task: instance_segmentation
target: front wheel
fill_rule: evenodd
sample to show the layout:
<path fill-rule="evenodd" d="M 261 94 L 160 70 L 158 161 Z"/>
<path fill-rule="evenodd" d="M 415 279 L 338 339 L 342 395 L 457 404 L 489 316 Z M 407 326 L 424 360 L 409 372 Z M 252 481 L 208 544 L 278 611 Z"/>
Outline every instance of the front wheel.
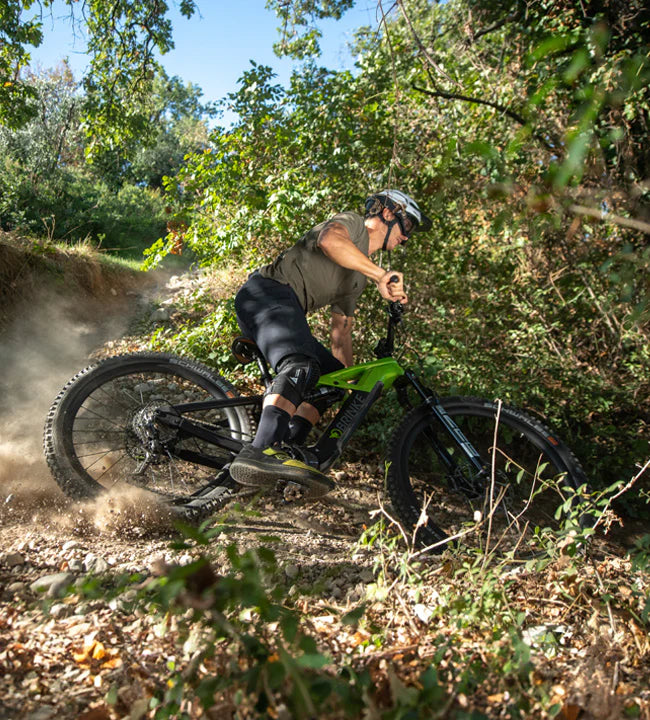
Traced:
<path fill-rule="evenodd" d="M 433 551 L 443 551 L 450 541 L 472 543 L 489 541 L 492 548 L 498 544 L 501 550 L 513 550 L 538 528 L 557 527 L 556 512 L 559 506 L 571 498 L 586 484 L 585 475 L 576 457 L 552 432 L 536 419 L 515 408 L 476 398 L 450 397 L 442 400 L 442 405 L 484 461 L 484 469 L 481 473 L 471 465 L 460 448 L 441 428 L 426 405 L 415 408 L 407 415 L 392 437 L 388 457 L 387 491 L 395 509 L 406 530 L 419 545 L 432 546 Z"/>
<path fill-rule="evenodd" d="M 196 493 L 217 475 L 228 476 L 218 472 L 233 458 L 233 448 L 250 439 L 252 430 L 247 411 L 241 407 L 199 409 L 183 412 L 183 417 L 206 427 L 224 439 L 222 448 L 157 421 L 156 412 L 159 407 L 170 409 L 194 402 L 232 398 L 237 394 L 233 386 L 225 379 L 197 362 L 163 353 L 136 353 L 104 359 L 79 372 L 60 392 L 49 413 L 45 427 L 44 448 L 47 461 L 54 478 L 65 493 L 74 498 L 92 498 L 106 490 L 118 491 L 126 484 L 154 493 L 168 500 L 180 499 Z M 227 476 L 225 483 L 234 486 L 234 482 Z"/>

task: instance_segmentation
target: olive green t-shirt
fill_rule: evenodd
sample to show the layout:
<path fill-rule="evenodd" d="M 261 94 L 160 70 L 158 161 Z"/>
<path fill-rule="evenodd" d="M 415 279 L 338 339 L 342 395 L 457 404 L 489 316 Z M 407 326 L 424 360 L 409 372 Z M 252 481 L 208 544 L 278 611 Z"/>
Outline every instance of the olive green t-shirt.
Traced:
<path fill-rule="evenodd" d="M 352 242 L 367 257 L 369 253 L 369 236 L 362 217 L 354 212 L 344 212 L 334 216 L 328 221 L 320 224 L 310 230 L 293 246 L 279 255 L 273 262 L 259 269 L 261 275 L 292 287 L 296 294 L 306 314 L 330 304 L 333 312 L 347 316 L 353 315 L 359 297 L 366 285 L 367 279 L 362 273 L 342 267 L 327 257 L 318 246 L 319 234 L 328 223 L 336 223 L 345 227 Z"/>

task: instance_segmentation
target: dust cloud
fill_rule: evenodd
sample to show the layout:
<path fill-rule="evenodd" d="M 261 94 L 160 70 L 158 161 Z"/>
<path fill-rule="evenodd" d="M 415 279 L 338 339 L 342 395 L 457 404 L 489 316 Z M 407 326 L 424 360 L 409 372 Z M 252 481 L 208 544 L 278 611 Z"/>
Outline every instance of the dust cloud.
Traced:
<path fill-rule="evenodd" d="M 42 517 L 50 526 L 82 536 L 107 535 L 122 538 L 145 538 L 162 535 L 168 535 L 174 531 L 174 525 L 178 518 L 166 507 L 160 503 L 156 496 L 138 488 L 121 486 L 105 493 L 93 501 L 75 502 L 69 501 L 65 509 L 49 517 Z M 41 520 L 42 510 L 37 509 L 34 518 Z"/>
<path fill-rule="evenodd" d="M 42 446 L 43 428 L 48 411 L 54 399 L 67 380 L 88 363 L 89 353 L 109 338 L 117 335 L 124 329 L 125 319 L 109 315 L 98 301 L 58 297 L 51 291 L 43 290 L 16 311 L 14 323 L 0 337 L 0 522 L 4 523 L 13 516 L 23 518 L 39 508 L 65 508 L 69 504 L 52 478 L 43 457 Z"/>
<path fill-rule="evenodd" d="M 3 525 L 33 522 L 82 534 L 105 534 L 143 537 L 172 530 L 176 517 L 151 493 L 128 486 L 122 486 L 104 494 L 95 501 L 74 501 L 65 496 L 52 477 L 45 461 L 42 446 L 43 430 L 48 412 L 57 395 L 69 379 L 91 362 L 90 356 L 107 341 L 124 335 L 131 317 L 153 300 L 158 300 L 161 287 L 169 287 L 167 273 L 151 273 L 137 293 L 112 291 L 101 297 L 65 295 L 65 290 L 42 289 L 16 310 L 14 324 L 0 335 L 0 529 Z"/>

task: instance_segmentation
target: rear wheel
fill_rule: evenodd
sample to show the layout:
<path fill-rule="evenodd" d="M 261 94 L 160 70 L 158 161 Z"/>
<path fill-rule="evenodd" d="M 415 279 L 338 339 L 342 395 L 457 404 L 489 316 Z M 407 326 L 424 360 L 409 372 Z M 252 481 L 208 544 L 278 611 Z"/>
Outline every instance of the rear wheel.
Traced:
<path fill-rule="evenodd" d="M 108 489 L 113 490 L 124 484 L 135 486 L 172 500 L 191 495 L 211 481 L 232 458 L 241 444 L 252 437 L 251 423 L 245 408 L 220 408 L 182 413 L 183 417 L 218 431 L 224 442 L 223 448 L 187 435 L 157 419 L 157 408 L 164 407 L 173 412 L 173 408 L 184 403 L 236 397 L 237 393 L 228 381 L 197 362 L 161 353 L 138 353 L 105 359 L 79 372 L 60 392 L 49 413 L 45 429 L 44 446 L 47 462 L 56 481 L 67 495 L 77 498 L 94 497 Z M 195 463 L 199 455 L 210 455 L 210 466 Z M 224 485 L 235 485 L 223 471 Z"/>
<path fill-rule="evenodd" d="M 587 483 L 584 473 L 573 453 L 542 423 L 517 409 L 476 398 L 453 397 L 442 399 L 443 407 L 483 459 L 486 467 L 481 474 L 468 462 L 460 449 L 436 423 L 428 407 L 423 405 L 411 411 L 394 433 L 390 446 L 387 491 L 399 517 L 419 545 L 434 545 L 434 550 L 442 551 L 452 539 L 472 544 L 484 542 L 489 535 L 492 548 L 497 544 L 505 550 L 514 548 L 538 528 L 557 527 L 556 509 Z M 452 472 L 434 449 L 433 439 L 444 447 L 455 464 Z"/>

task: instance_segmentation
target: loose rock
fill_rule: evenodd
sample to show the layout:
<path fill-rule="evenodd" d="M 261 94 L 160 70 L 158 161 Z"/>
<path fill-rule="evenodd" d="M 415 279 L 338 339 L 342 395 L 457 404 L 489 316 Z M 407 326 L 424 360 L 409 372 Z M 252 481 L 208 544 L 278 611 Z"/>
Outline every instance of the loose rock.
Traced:
<path fill-rule="evenodd" d="M 104 559 L 97 556 L 90 552 L 85 558 L 83 562 L 83 565 L 87 573 L 100 574 L 107 572 L 109 568 L 108 563 Z"/>
<path fill-rule="evenodd" d="M 25 560 L 24 556 L 20 553 L 9 553 L 2 558 L 2 563 L 11 568 L 12 567 L 21 566 L 25 564 Z"/>
<path fill-rule="evenodd" d="M 30 584 L 30 588 L 33 592 L 40 593 L 47 593 L 48 596 L 55 597 L 62 595 L 64 590 L 71 584 L 74 579 L 74 574 L 67 572 L 62 572 L 43 576 Z"/>
<path fill-rule="evenodd" d="M 291 564 L 285 567 L 285 574 L 288 579 L 295 579 L 298 575 L 300 571 L 296 565 Z"/>

